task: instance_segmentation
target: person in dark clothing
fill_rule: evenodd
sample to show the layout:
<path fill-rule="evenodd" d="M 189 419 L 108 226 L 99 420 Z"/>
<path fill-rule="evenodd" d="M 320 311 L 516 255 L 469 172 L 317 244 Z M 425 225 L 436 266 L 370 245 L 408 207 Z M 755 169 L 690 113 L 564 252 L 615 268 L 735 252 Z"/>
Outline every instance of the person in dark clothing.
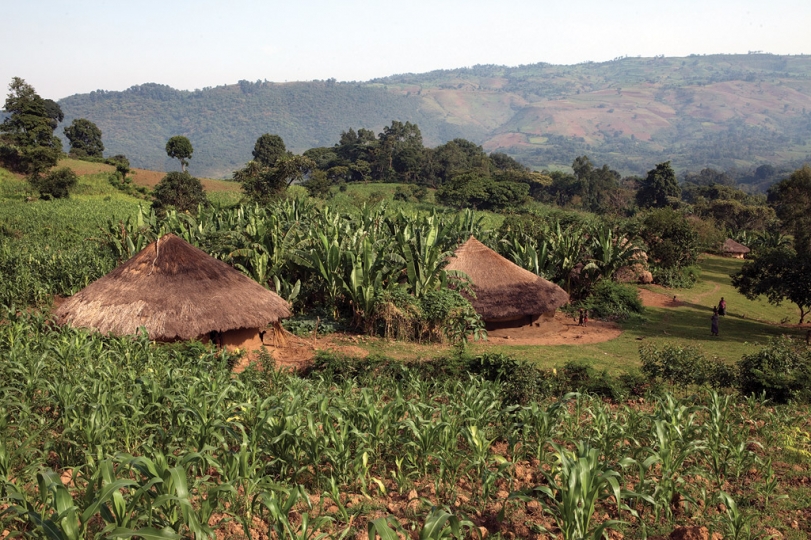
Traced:
<path fill-rule="evenodd" d="M 718 306 L 718 314 L 722 316 L 725 316 L 726 312 L 726 302 L 725 300 L 722 296 Z"/>
<path fill-rule="evenodd" d="M 719 314 L 717 308 L 713 308 L 713 314 L 711 318 L 711 332 L 712 336 L 718 337 L 719 333 Z"/>

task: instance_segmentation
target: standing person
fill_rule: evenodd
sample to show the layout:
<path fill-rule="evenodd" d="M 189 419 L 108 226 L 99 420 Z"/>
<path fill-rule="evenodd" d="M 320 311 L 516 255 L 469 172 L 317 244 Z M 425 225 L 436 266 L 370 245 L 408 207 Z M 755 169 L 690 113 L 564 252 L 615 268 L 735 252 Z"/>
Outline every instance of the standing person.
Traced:
<path fill-rule="evenodd" d="M 717 308 L 713 308 L 713 314 L 711 318 L 711 332 L 712 336 L 718 337 L 719 333 L 719 314 Z"/>
<path fill-rule="evenodd" d="M 584 324 L 584 312 L 583 308 L 580 308 L 579 313 L 579 317 L 578 324 L 579 326 L 583 326 Z"/>
<path fill-rule="evenodd" d="M 589 314 L 588 310 L 585 310 L 584 313 L 583 321 L 583 325 L 584 327 L 587 326 Z"/>
<path fill-rule="evenodd" d="M 722 316 L 725 316 L 726 312 L 726 302 L 723 296 L 721 299 L 718 306 L 718 314 Z"/>

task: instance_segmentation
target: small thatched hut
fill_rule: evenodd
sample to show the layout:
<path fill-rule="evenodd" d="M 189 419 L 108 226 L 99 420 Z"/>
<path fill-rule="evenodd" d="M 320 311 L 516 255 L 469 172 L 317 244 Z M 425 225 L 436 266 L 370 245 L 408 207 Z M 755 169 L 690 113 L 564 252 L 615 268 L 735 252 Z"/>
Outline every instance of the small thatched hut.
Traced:
<path fill-rule="evenodd" d="M 750 248 L 747 247 L 729 238 L 723 243 L 721 250 L 723 254 L 729 257 L 743 259 L 746 254 L 750 252 Z"/>
<path fill-rule="evenodd" d="M 173 234 L 167 234 L 151 244 L 107 275 L 94 282 L 65 301 L 54 313 L 59 323 L 95 329 L 104 334 L 125 335 L 136 334 L 140 327 L 144 327 L 153 341 L 170 341 L 194 339 L 211 340 L 229 348 L 258 349 L 265 343 L 271 344 L 281 336 L 280 319 L 291 316 L 287 302 L 225 263 L 212 257 Z"/>
<path fill-rule="evenodd" d="M 541 316 L 551 320 L 554 315 L 555 310 L 569 301 L 569 296 L 562 288 L 512 263 L 471 236 L 467 241 L 458 248 L 446 267 L 447 271 L 460 271 L 469 275 L 477 298 L 471 300 L 473 306 L 485 321 L 488 330 L 509 327 L 520 327 L 528 325 L 540 325 Z"/>

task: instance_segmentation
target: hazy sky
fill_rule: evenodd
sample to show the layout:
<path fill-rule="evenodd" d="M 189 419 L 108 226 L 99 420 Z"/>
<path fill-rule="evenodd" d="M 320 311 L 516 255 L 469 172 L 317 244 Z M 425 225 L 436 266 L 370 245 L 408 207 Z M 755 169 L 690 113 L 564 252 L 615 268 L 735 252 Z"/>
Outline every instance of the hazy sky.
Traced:
<path fill-rule="evenodd" d="M 691 54 L 766 52 L 778 54 L 811 54 L 811 0 L 497 0 L 284 0 L 187 0 L 0 0 L 3 24 L 0 33 L 0 84 L 6 87 L 13 76 L 22 77 L 44 97 L 55 99 L 99 89 L 122 90 L 137 84 L 155 82 L 186 90 L 259 79 L 277 82 L 331 78 L 360 81 L 395 74 L 487 64 L 517 65 L 541 62 L 560 64 L 610 60 L 619 56 L 685 56 Z"/>

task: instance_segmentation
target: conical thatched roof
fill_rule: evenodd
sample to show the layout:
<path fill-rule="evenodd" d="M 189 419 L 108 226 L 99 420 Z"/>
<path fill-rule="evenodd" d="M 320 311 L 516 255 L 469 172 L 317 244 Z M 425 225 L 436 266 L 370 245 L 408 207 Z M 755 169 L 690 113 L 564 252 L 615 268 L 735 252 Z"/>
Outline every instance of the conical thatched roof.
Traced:
<path fill-rule="evenodd" d="M 722 252 L 726 253 L 737 254 L 746 254 L 750 252 L 750 248 L 747 247 L 729 238 L 725 240 L 722 246 Z"/>
<path fill-rule="evenodd" d="M 569 296 L 562 288 L 512 263 L 471 236 L 469 240 L 459 247 L 445 269 L 463 272 L 469 276 L 473 284 L 477 297 L 471 301 L 477 312 L 487 321 L 506 320 L 552 312 L 569 301 Z"/>
<path fill-rule="evenodd" d="M 165 341 L 196 338 L 212 331 L 222 332 L 242 328 L 262 328 L 290 315 L 287 302 L 273 292 L 267 290 L 222 261 L 217 260 L 173 234 L 167 234 L 106 275 L 65 301 L 54 313 L 59 323 L 96 329 L 104 334 L 127 335 L 137 333 L 139 327 L 145 327 L 151 339 Z"/>

